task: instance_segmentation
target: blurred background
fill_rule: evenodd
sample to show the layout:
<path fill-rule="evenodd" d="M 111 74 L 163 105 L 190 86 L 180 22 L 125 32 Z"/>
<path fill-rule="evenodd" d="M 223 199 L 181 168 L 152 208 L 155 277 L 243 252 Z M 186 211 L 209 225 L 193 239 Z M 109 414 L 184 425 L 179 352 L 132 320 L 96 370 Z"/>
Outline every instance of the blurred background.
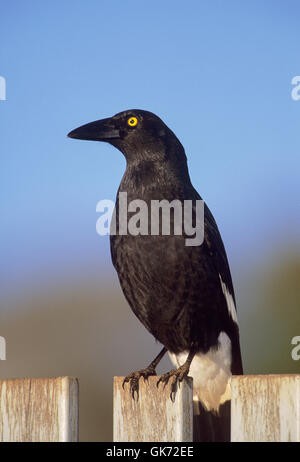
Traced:
<path fill-rule="evenodd" d="M 125 375 L 148 364 L 161 348 L 133 315 L 124 298 L 110 260 L 109 239 L 96 234 L 96 203 L 102 199 L 114 199 L 126 165 L 122 154 L 107 144 L 68 140 L 66 134 L 77 126 L 131 108 L 147 109 L 159 115 L 180 139 L 186 150 L 192 182 L 214 214 L 224 241 L 231 267 L 237 299 L 245 373 L 300 373 L 300 362 L 291 359 L 291 339 L 300 334 L 300 262 L 299 239 L 300 225 L 299 202 L 300 145 L 299 136 L 300 102 L 292 98 L 292 78 L 300 74 L 299 45 L 300 6 L 298 1 L 188 1 L 167 0 L 112 2 L 93 0 L 11 1 L 1 0 L 0 35 L 0 75 L 6 79 L 6 101 L 0 101 L 1 191 L 1 288 L 0 335 L 6 338 L 6 361 L 0 361 L 0 378 L 24 377 L 77 376 L 80 382 L 80 440 L 107 441 L 112 440 L 112 379 L 114 375 Z M 166 358 L 157 371 L 167 370 L 171 365 Z"/>

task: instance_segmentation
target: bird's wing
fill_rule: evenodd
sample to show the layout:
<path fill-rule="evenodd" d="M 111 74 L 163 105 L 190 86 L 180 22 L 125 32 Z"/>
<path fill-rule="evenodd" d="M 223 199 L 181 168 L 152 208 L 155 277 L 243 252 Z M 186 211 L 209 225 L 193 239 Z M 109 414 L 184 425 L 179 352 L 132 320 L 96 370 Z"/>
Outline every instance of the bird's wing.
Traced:
<path fill-rule="evenodd" d="M 208 251 L 212 259 L 213 264 L 221 279 L 223 283 L 227 288 L 233 299 L 235 304 L 235 298 L 233 285 L 229 266 L 225 249 L 223 242 L 216 223 L 214 217 L 205 203 L 204 210 L 205 215 L 204 234 L 204 245 L 207 246 Z"/>

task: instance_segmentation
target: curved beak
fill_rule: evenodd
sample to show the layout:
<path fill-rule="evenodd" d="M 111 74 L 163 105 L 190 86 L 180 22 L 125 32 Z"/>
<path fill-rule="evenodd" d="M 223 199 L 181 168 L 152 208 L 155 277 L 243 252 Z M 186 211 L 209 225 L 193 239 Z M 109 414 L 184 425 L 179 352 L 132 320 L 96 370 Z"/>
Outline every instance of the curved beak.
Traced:
<path fill-rule="evenodd" d="M 67 135 L 68 137 L 83 140 L 104 141 L 108 141 L 112 139 L 119 138 L 120 136 L 119 130 L 120 129 L 116 128 L 114 120 L 110 118 L 107 118 L 89 123 L 81 126 L 73 130 Z"/>

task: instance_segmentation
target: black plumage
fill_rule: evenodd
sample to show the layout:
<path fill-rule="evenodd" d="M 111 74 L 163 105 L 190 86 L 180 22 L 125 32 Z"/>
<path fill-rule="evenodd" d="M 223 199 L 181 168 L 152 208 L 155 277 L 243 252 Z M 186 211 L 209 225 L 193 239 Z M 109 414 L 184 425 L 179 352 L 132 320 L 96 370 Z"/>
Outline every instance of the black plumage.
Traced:
<path fill-rule="evenodd" d="M 189 370 L 201 373 L 207 362 L 207 368 L 215 366 L 220 378 L 219 383 L 208 373 L 207 388 L 212 383 L 220 395 L 216 400 L 206 397 L 205 385 L 199 384 L 199 401 L 204 408 L 213 412 L 218 412 L 230 373 L 242 375 L 242 363 L 240 350 L 238 326 L 236 320 L 234 291 L 229 267 L 223 243 L 214 218 L 205 203 L 204 224 L 204 242 L 197 246 L 186 246 L 186 233 L 175 235 L 173 228 L 175 214 L 171 214 L 171 235 L 157 235 L 110 235 L 112 261 L 117 271 L 122 289 L 134 313 L 149 331 L 164 347 L 160 355 L 146 368 L 129 375 L 126 380 L 130 382 L 132 392 L 138 391 L 138 378 L 154 374 L 157 363 L 166 351 L 180 364 L 179 368 L 162 376 L 162 382 L 172 381 L 174 392 L 178 380 L 182 380 Z M 171 130 L 155 115 L 147 111 L 130 110 L 118 114 L 111 118 L 90 123 L 76 129 L 68 135 L 73 138 L 106 141 L 120 150 L 126 158 L 126 169 L 117 194 L 116 209 L 117 224 L 119 216 L 119 192 L 126 192 L 128 203 L 137 199 L 145 202 L 151 211 L 151 200 L 179 200 L 183 205 L 185 200 L 193 200 L 193 217 L 195 223 L 195 203 L 202 198 L 191 184 L 184 148 Z M 151 215 L 149 214 L 148 231 L 151 227 Z M 180 359 L 183 352 L 186 356 L 184 361 Z M 223 369 L 227 371 L 224 379 Z M 194 378 L 195 388 L 198 381 Z"/>

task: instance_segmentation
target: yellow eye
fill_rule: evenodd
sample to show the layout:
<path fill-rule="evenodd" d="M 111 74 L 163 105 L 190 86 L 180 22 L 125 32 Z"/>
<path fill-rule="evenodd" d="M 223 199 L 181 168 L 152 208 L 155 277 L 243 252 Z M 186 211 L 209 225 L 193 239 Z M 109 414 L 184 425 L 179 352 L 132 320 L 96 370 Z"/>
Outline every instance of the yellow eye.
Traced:
<path fill-rule="evenodd" d="M 127 121 L 128 125 L 131 127 L 133 127 L 137 125 L 138 121 L 139 120 L 135 117 L 130 117 Z"/>

